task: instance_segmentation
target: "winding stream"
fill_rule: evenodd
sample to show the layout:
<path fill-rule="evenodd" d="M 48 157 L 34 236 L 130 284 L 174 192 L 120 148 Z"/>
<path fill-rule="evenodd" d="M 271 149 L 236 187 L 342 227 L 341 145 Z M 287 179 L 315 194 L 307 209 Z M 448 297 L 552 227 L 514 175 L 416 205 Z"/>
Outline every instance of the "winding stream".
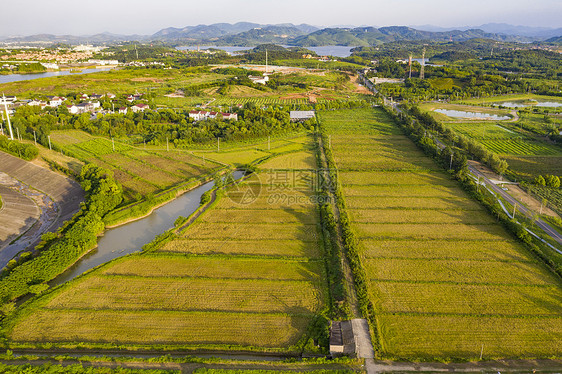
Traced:
<path fill-rule="evenodd" d="M 112 260 L 141 250 L 144 245 L 150 242 L 158 235 L 163 233 L 174 226 L 175 220 L 180 216 L 188 217 L 199 207 L 202 194 L 214 188 L 214 182 L 211 181 L 185 193 L 175 199 L 156 209 L 148 216 L 105 231 L 104 235 L 98 240 L 98 246 L 53 280 L 49 282 L 50 287 L 54 287 L 73 279 L 91 269 Z M 237 171 L 232 174 L 235 181 L 245 174 L 241 171 Z"/>

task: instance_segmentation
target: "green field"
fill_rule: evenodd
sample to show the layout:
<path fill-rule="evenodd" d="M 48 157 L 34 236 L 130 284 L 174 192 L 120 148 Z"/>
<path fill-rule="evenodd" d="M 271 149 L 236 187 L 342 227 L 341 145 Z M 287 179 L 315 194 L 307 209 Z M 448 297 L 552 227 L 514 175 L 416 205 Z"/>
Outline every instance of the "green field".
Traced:
<path fill-rule="evenodd" d="M 351 114 L 346 111 L 323 112 L 320 118 L 324 131 L 331 136 L 332 151 L 339 171 L 338 175 L 352 227 L 359 239 L 362 262 L 367 275 L 370 295 L 376 310 L 376 327 L 379 333 L 381 354 L 394 357 L 433 359 L 438 357 L 477 358 L 483 345 L 485 358 L 498 357 L 547 357 L 561 355 L 559 337 L 562 333 L 562 290 L 560 280 L 509 235 L 502 226 L 466 195 L 446 173 L 439 171 L 399 130 L 380 110 L 358 110 Z M 485 125 L 509 139 L 509 134 L 491 124 Z"/>
<path fill-rule="evenodd" d="M 84 162 L 90 162 L 113 171 L 116 179 L 123 186 L 125 202 L 137 200 L 149 194 L 153 194 L 193 178 L 197 178 L 209 174 L 218 169 L 220 165 L 210 160 L 204 160 L 187 152 L 174 150 L 166 151 L 145 150 L 117 142 L 113 143 L 110 139 L 94 137 L 84 132 L 76 130 L 61 130 L 51 132 L 51 139 L 54 145 L 58 146 L 64 153 Z"/>
<path fill-rule="evenodd" d="M 315 188 L 307 184 L 311 171 L 272 169 L 277 159 L 273 158 L 268 168 L 239 185 L 230 188 L 194 223 L 154 251 L 120 258 L 66 284 L 25 308 L 10 325 L 9 337 L 13 343 L 29 342 L 36 343 L 47 342 L 97 345 L 110 344 L 143 346 L 204 347 L 215 349 L 245 349 L 301 352 L 308 341 L 307 328 L 317 315 L 326 309 L 328 298 L 318 209 L 313 199 Z M 288 156 L 294 154 L 296 167 L 313 156 L 310 143 L 298 143 L 302 147 L 293 153 L 283 153 L 281 165 L 289 163 Z M 240 192 L 246 189 L 256 192 L 256 199 L 244 200 Z M 291 187 L 280 183 L 288 176 L 292 179 Z"/>

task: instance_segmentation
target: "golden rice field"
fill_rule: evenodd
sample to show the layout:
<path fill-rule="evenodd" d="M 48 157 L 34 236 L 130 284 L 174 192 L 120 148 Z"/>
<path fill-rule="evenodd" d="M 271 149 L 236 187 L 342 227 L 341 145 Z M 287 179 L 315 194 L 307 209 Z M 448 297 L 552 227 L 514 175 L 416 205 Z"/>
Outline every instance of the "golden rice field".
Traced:
<path fill-rule="evenodd" d="M 482 348 L 484 358 L 513 357 L 549 357 L 562 355 L 562 285 L 559 279 L 518 242 L 479 205 L 468 197 L 446 173 L 442 172 L 407 139 L 382 111 L 365 109 L 354 111 L 353 115 L 343 111 L 321 113 L 320 121 L 330 140 L 347 211 L 359 240 L 363 267 L 369 280 L 369 291 L 376 310 L 381 353 L 394 357 L 444 358 L 448 357 L 477 358 Z"/>
<path fill-rule="evenodd" d="M 299 352 L 308 341 L 307 328 L 315 316 L 326 307 L 328 298 L 318 209 L 313 198 L 316 190 L 306 180 L 310 175 L 270 169 L 244 182 L 229 188 L 191 225 L 154 251 L 127 256 L 113 261 L 68 283 L 34 302 L 11 321 L 8 334 L 12 342 L 94 345 L 108 344 L 150 346 L 197 347 L 212 349 L 276 350 Z M 310 143 L 299 143 L 299 151 L 281 154 L 280 166 L 290 162 L 290 155 L 295 155 L 295 165 L 313 156 Z M 256 192 L 254 199 L 241 201 L 240 196 L 247 189 Z M 291 182 L 288 186 L 280 182 L 288 176 Z M 287 195 L 285 200 L 277 195 Z"/>

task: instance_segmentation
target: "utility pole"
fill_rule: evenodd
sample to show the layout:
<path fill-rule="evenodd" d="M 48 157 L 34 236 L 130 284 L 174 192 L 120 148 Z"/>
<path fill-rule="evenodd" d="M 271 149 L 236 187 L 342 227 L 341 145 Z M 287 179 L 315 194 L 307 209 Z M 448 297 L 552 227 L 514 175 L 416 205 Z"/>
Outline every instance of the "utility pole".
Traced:
<path fill-rule="evenodd" d="M 167 150 L 169 153 L 169 140 L 167 136 L 166 140 L 166 144 Z"/>
<path fill-rule="evenodd" d="M 111 138 L 112 142 L 112 147 L 114 153 L 115 151 L 115 149 L 114 140 L 115 139 Z"/>
<path fill-rule="evenodd" d="M 480 360 L 482 360 L 483 354 L 483 348 L 484 346 L 483 343 L 481 347 Z"/>
<path fill-rule="evenodd" d="M 220 149 L 220 139 L 221 138 L 217 137 L 217 150 L 219 153 Z"/>
<path fill-rule="evenodd" d="M 450 171 L 452 169 L 453 155 L 453 153 L 451 153 L 450 160 Z"/>
<path fill-rule="evenodd" d="M 51 142 L 50 135 L 48 137 L 49 149 L 52 150 Z"/>
<path fill-rule="evenodd" d="M 514 204 L 513 215 L 513 219 L 515 219 L 515 216 L 517 207 L 517 203 Z"/>
<path fill-rule="evenodd" d="M 4 107 L 6 114 L 8 127 L 10 135 L 10 140 L 14 140 L 13 133 L 10 120 L 7 104 L 7 100 L 4 94 L 3 95 L 3 99 Z"/>
<path fill-rule="evenodd" d="M 37 144 L 36 133 L 34 129 L 33 134 L 34 132 L 34 141 L 36 147 Z"/>

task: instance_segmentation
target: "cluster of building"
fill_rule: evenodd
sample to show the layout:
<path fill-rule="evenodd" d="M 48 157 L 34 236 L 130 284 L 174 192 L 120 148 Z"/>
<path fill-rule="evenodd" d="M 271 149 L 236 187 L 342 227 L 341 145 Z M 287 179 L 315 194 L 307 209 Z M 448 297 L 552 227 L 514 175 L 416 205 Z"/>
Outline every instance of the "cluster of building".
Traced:
<path fill-rule="evenodd" d="M 110 93 L 104 94 L 94 94 L 90 95 L 84 94 L 79 95 L 75 98 L 81 103 L 75 104 L 65 105 L 70 114 L 74 114 L 91 113 L 95 115 L 99 113 L 105 114 L 112 113 L 126 114 L 130 110 L 135 113 L 144 111 L 150 109 L 149 105 L 144 103 L 137 103 L 130 107 L 122 107 L 118 108 L 114 111 L 102 111 L 100 100 L 106 97 L 110 99 L 115 99 L 117 95 Z M 34 106 L 38 106 L 42 109 L 49 107 L 56 108 L 62 105 L 67 101 L 67 97 L 57 96 L 46 96 L 44 100 L 24 100 L 18 101 L 16 96 L 6 96 L 6 101 L 8 108 L 8 112 L 11 116 L 17 108 L 24 105 Z M 127 95 L 126 100 L 130 102 L 141 100 L 143 94 L 135 94 L 133 95 Z M 0 103 L 4 103 L 0 98 Z"/>
<path fill-rule="evenodd" d="M 337 61 L 338 60 L 332 59 L 328 56 L 314 56 L 310 54 L 304 54 L 302 57 L 302 58 L 307 59 L 312 59 L 317 60 L 321 62 Z"/>
<path fill-rule="evenodd" d="M 92 52 L 64 52 L 53 50 L 34 50 L 32 51 L 20 52 L 15 54 L 1 55 L 0 59 L 7 61 L 47 61 L 59 63 L 67 63 L 87 60 L 92 57 Z"/>
<path fill-rule="evenodd" d="M 132 61 L 123 65 L 127 66 L 138 67 L 156 66 L 161 67 L 165 67 L 166 65 L 167 64 L 160 62 L 156 61 L 150 62 L 136 61 Z"/>
<path fill-rule="evenodd" d="M 189 118 L 191 118 L 197 121 L 209 119 L 214 119 L 222 115 L 222 119 L 227 120 L 237 120 L 238 118 L 238 114 L 234 113 L 226 113 L 218 112 L 210 111 L 212 112 L 206 111 L 200 111 L 194 110 L 189 112 Z"/>

